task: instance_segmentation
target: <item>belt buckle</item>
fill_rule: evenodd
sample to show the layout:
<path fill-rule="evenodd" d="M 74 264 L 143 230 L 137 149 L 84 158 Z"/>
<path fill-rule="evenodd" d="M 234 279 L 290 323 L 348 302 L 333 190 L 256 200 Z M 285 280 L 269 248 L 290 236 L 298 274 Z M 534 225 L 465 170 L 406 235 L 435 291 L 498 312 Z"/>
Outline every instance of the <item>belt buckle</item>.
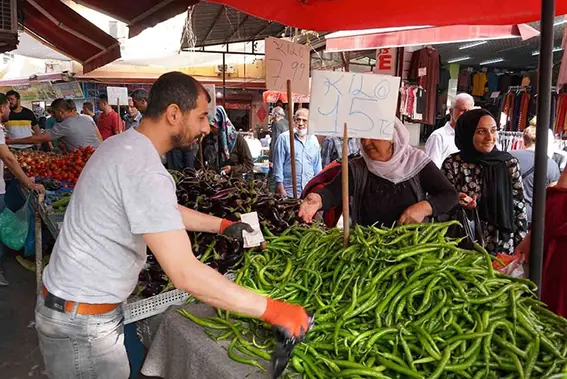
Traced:
<path fill-rule="evenodd" d="M 44 304 L 47 308 L 63 313 L 65 313 L 65 307 L 66 301 L 63 299 L 53 295 L 49 292 L 44 299 Z"/>

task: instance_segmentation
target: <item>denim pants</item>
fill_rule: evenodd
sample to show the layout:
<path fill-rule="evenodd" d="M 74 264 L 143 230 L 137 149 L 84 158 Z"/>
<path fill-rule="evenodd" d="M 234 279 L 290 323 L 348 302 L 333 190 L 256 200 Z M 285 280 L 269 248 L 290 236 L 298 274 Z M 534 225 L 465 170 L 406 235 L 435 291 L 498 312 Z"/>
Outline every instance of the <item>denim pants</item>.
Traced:
<path fill-rule="evenodd" d="M 42 296 L 39 296 L 36 305 L 35 316 L 40 348 L 45 363 L 47 374 L 50 379 L 127 379 L 130 373 L 130 369 L 124 342 L 124 331 L 123 316 L 121 307 L 107 313 L 99 315 L 82 315 L 76 313 L 76 305 L 73 312 L 59 312 L 46 307 Z"/>

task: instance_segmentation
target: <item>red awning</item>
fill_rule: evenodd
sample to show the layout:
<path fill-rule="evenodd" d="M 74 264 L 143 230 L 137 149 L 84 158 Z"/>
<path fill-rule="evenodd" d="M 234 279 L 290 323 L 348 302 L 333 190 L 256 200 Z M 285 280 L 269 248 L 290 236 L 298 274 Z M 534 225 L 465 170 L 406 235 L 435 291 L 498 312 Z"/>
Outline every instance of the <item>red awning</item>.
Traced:
<path fill-rule="evenodd" d="M 359 0 L 290 0 L 268 1 L 234 0 L 210 0 L 214 2 L 225 4 L 257 17 L 278 22 L 282 24 L 310 30 L 321 31 L 354 30 L 399 26 L 430 25 L 444 26 L 449 25 L 510 25 L 536 21 L 540 19 L 541 0 L 477 0 L 473 3 L 463 3 L 453 0 L 415 0 L 393 1 Z M 567 0 L 556 1 L 556 15 L 567 14 Z"/>
<path fill-rule="evenodd" d="M 159 23 L 184 12 L 192 5 L 196 4 L 200 0 L 164 0 L 160 1 L 152 0 L 138 0 L 134 1 L 120 0 L 74 0 L 78 3 L 108 15 L 127 24 L 129 28 L 129 38 L 132 38 L 148 27 L 152 27 Z"/>
<path fill-rule="evenodd" d="M 284 103 L 288 103 L 288 97 L 286 92 L 282 92 L 269 90 L 263 92 L 263 101 L 266 103 L 276 103 L 279 99 Z M 297 104 L 298 103 L 310 103 L 310 96 L 301 94 L 293 93 L 292 95 L 293 103 Z"/>
<path fill-rule="evenodd" d="M 23 25 L 29 33 L 56 50 L 82 64 L 85 73 L 112 62 L 120 57 L 120 45 L 118 41 L 103 31 L 59 0 L 26 0 L 23 7 L 24 17 Z"/>
<path fill-rule="evenodd" d="M 519 37 L 523 40 L 529 39 L 539 35 L 539 31 L 526 24 L 519 25 L 493 25 L 489 26 L 481 25 L 461 25 L 437 27 L 429 27 L 407 30 L 383 33 L 375 33 L 334 37 L 331 35 L 326 38 L 326 51 L 331 52 L 372 49 L 383 47 L 391 47 L 421 45 L 441 43 L 461 42 L 475 40 L 497 39 L 502 38 L 515 38 Z"/>

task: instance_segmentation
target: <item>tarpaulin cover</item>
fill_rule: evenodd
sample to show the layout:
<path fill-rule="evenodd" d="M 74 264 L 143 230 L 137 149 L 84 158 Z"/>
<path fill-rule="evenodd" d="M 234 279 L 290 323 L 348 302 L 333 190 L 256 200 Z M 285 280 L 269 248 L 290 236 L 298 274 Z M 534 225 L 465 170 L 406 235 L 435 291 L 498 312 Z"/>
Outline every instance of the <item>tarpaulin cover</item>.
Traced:
<path fill-rule="evenodd" d="M 285 25 L 311 30 L 320 31 L 354 30 L 400 26 L 431 25 L 441 26 L 450 25 L 510 25 L 536 21 L 540 19 L 541 0 L 477 0 L 473 2 L 463 2 L 452 0 L 405 0 L 401 1 L 353 0 L 280 0 L 276 1 L 238 0 L 210 0 L 214 2 L 225 4 L 257 17 L 278 22 Z M 556 15 L 567 14 L 567 0 L 558 0 L 556 4 Z"/>
<path fill-rule="evenodd" d="M 482 39 L 509 38 L 518 37 L 524 40 L 532 38 L 539 35 L 539 31 L 526 24 L 520 25 L 460 25 L 437 27 L 429 27 L 417 29 L 383 33 L 374 33 L 340 37 L 331 37 L 327 36 L 326 43 L 326 50 L 330 52 L 353 50 L 375 49 L 381 47 L 392 47 L 455 42 Z"/>
<path fill-rule="evenodd" d="M 37 38 L 45 42 L 56 50 L 77 61 L 82 64 L 85 73 L 112 62 L 120 57 L 120 46 L 118 41 L 103 31 L 59 0 L 34 0 L 25 2 L 23 7 L 25 28 Z"/>
<path fill-rule="evenodd" d="M 199 0 L 164 0 L 160 1 L 152 0 L 138 0 L 134 1 L 118 0 L 76 0 L 76 2 L 106 14 L 127 24 L 129 28 L 129 38 L 132 38 L 148 27 L 152 27 L 163 21 L 167 20 L 186 11 L 189 6 L 196 4 Z"/>

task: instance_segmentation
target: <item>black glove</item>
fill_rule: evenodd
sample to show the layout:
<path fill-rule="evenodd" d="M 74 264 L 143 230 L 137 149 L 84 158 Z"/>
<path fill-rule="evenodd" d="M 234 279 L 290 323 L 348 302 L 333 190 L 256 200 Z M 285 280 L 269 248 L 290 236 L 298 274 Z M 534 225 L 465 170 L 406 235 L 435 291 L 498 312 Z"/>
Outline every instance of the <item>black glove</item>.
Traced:
<path fill-rule="evenodd" d="M 248 224 L 243 222 L 234 222 L 225 228 L 221 233 L 227 237 L 235 239 L 239 241 L 239 243 L 243 243 L 243 231 L 252 232 L 255 230 Z"/>

